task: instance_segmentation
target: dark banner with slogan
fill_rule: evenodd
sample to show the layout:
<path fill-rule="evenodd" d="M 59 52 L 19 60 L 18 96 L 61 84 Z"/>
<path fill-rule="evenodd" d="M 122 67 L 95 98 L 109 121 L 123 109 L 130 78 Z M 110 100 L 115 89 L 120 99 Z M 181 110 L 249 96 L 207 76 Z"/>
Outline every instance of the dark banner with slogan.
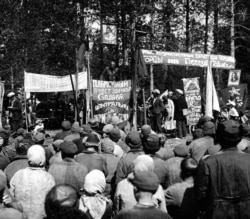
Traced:
<path fill-rule="evenodd" d="M 220 90 L 220 97 L 221 105 L 226 105 L 229 99 L 232 100 L 234 100 L 236 104 L 236 108 L 240 111 L 244 112 L 246 107 L 247 101 L 247 84 L 239 84 L 241 85 L 230 86 L 224 89 Z"/>
<path fill-rule="evenodd" d="M 107 123 L 113 115 L 117 115 L 119 117 L 120 121 L 121 122 L 127 120 L 129 115 L 129 104 L 131 96 L 131 80 L 119 81 L 117 82 L 109 81 L 93 80 L 93 108 L 94 116 L 98 121 L 103 123 Z"/>
<path fill-rule="evenodd" d="M 203 67 L 207 68 L 208 64 L 208 62 L 210 59 L 212 68 L 230 69 L 234 69 L 235 67 L 235 58 L 231 56 L 202 54 L 198 53 L 186 53 L 170 52 L 160 51 L 146 50 L 142 50 L 142 53 L 146 64 L 160 64 L 173 65 L 190 66 L 199 67 Z"/>

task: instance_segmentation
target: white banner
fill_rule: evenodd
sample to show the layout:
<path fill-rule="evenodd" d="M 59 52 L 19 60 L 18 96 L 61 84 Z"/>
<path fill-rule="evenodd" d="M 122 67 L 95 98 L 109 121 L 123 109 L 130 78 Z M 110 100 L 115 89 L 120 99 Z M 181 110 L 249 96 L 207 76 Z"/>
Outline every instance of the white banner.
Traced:
<path fill-rule="evenodd" d="M 25 72 L 24 79 L 24 86 L 25 92 L 57 92 L 72 91 L 72 86 L 71 82 L 70 75 L 64 76 L 60 76 L 48 75 L 29 73 Z M 79 90 L 83 89 L 87 89 L 87 72 L 81 72 L 79 73 L 78 74 L 78 88 Z M 75 88 L 75 74 L 72 77 L 74 86 Z"/>

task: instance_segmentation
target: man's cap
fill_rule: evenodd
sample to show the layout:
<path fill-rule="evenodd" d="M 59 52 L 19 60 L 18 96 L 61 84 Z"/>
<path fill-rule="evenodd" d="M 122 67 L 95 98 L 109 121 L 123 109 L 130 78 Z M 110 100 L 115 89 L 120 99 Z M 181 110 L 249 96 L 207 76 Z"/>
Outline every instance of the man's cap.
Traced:
<path fill-rule="evenodd" d="M 130 180 L 133 185 L 139 190 L 146 191 L 154 193 L 156 192 L 159 186 L 160 182 L 158 176 L 152 171 L 138 171 L 134 173 L 134 177 L 131 179 Z"/>
<path fill-rule="evenodd" d="M 103 129 L 103 133 L 109 134 L 114 127 L 112 124 L 108 124 L 104 126 Z"/>
<path fill-rule="evenodd" d="M 127 136 L 126 135 L 125 142 L 130 148 L 134 149 L 139 148 L 141 148 L 141 142 L 142 144 L 141 140 L 140 133 L 136 131 L 131 131 Z"/>
<path fill-rule="evenodd" d="M 25 129 L 21 128 L 17 129 L 17 130 L 16 134 L 19 135 L 23 135 L 25 133 Z"/>
<path fill-rule="evenodd" d="M 64 140 L 60 139 L 55 140 L 52 144 L 55 148 L 59 149 L 62 142 L 63 144 Z"/>
<path fill-rule="evenodd" d="M 237 121 L 233 120 L 227 120 L 223 122 L 218 124 L 217 133 L 217 137 L 220 143 L 226 146 L 225 143 L 229 143 L 236 144 L 241 141 L 242 137 L 243 128 L 242 127 Z"/>
<path fill-rule="evenodd" d="M 109 135 L 110 139 L 115 142 L 118 142 L 121 137 L 120 129 L 116 128 L 114 128 L 110 131 Z"/>
<path fill-rule="evenodd" d="M 111 119 L 110 123 L 113 125 L 117 125 L 121 122 L 120 121 L 119 117 L 114 115 L 114 116 L 111 117 Z"/>
<path fill-rule="evenodd" d="M 147 135 L 151 134 L 152 128 L 151 130 L 151 126 L 146 124 L 147 125 L 143 125 L 141 129 L 141 134 L 143 135 Z"/>
<path fill-rule="evenodd" d="M 209 121 L 208 121 L 204 123 L 203 128 L 203 134 L 206 135 L 215 134 L 216 132 L 215 124 L 213 122 Z"/>
<path fill-rule="evenodd" d="M 158 151 L 159 151 L 159 150 L 161 146 L 160 144 L 160 140 L 159 136 L 158 136 L 154 134 L 151 134 L 142 138 L 142 143 L 144 150 L 145 151 L 149 153 L 154 153 Z"/>
<path fill-rule="evenodd" d="M 100 141 L 96 134 L 89 134 L 86 140 L 85 145 L 87 147 L 99 147 Z"/>
<path fill-rule="evenodd" d="M 103 153 L 113 153 L 114 149 L 114 143 L 111 139 L 107 138 L 105 138 L 101 140 L 101 149 Z"/>
<path fill-rule="evenodd" d="M 176 156 L 179 157 L 186 157 L 188 154 L 188 146 L 180 142 L 180 143 L 175 146 L 173 150 Z"/>
<path fill-rule="evenodd" d="M 65 141 L 60 144 L 60 149 L 64 154 L 73 155 L 77 154 L 78 150 L 77 145 L 70 141 Z"/>
<path fill-rule="evenodd" d="M 88 125 L 82 125 L 82 129 L 83 133 L 90 134 L 92 131 L 91 127 Z"/>
<path fill-rule="evenodd" d="M 36 132 L 33 136 L 33 140 L 37 143 L 43 141 L 45 138 L 45 134 L 41 132 Z"/>
<path fill-rule="evenodd" d="M 29 139 L 23 139 L 19 142 L 17 142 L 19 143 L 15 145 L 15 148 L 19 155 L 20 154 L 26 154 L 28 150 L 34 143 L 34 142 Z"/>
<path fill-rule="evenodd" d="M 67 130 L 67 131 L 71 129 L 71 122 L 67 120 L 66 120 L 64 121 L 63 121 L 61 126 L 66 130 Z"/>

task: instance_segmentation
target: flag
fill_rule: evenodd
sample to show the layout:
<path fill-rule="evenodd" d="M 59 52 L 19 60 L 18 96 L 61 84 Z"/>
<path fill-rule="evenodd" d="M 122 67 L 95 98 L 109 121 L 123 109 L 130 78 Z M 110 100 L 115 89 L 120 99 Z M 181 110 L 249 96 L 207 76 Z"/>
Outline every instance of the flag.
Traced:
<path fill-rule="evenodd" d="M 135 67 L 136 71 L 135 69 L 136 72 L 135 73 L 142 77 L 148 77 L 148 74 L 146 64 L 140 48 L 138 46 L 135 52 L 135 61 L 136 69 Z"/>
<path fill-rule="evenodd" d="M 211 63 L 209 58 L 208 63 L 207 70 L 206 87 L 206 102 L 205 111 L 205 115 L 213 118 L 213 110 L 216 111 L 220 112 L 220 107 L 217 94 L 216 91 L 213 79 L 212 72 Z"/>
<path fill-rule="evenodd" d="M 244 113 L 247 103 L 248 96 L 247 95 L 247 84 L 241 84 L 239 85 L 229 86 L 226 88 L 220 90 L 220 92 L 219 92 L 222 104 L 223 105 L 225 106 L 229 99 L 235 101 L 237 110 Z"/>
<path fill-rule="evenodd" d="M 84 61 L 84 57 L 86 50 L 85 42 L 84 44 L 83 42 L 77 52 L 76 59 L 78 63 L 79 68 L 81 68 L 83 65 Z"/>

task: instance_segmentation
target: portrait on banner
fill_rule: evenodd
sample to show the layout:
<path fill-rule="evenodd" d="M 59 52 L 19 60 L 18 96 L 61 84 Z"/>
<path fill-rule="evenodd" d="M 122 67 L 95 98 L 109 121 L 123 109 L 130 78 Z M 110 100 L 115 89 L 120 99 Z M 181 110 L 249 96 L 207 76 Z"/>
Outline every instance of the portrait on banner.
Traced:
<path fill-rule="evenodd" d="M 237 85 L 241 84 L 240 83 L 241 70 L 229 70 L 228 86 Z"/>
<path fill-rule="evenodd" d="M 114 25 L 103 24 L 102 27 L 102 43 L 105 44 L 111 44 L 116 45 L 117 43 L 117 27 Z"/>

